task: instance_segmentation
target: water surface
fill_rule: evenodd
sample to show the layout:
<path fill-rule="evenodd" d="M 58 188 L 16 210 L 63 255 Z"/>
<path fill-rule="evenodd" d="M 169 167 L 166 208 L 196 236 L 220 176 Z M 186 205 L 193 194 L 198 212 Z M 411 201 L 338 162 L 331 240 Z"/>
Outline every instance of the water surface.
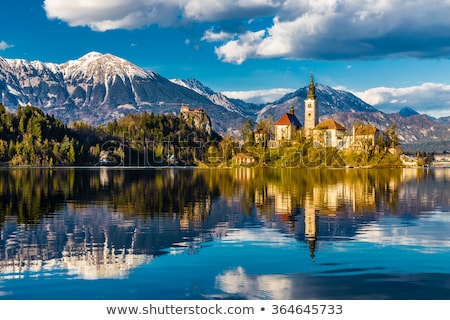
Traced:
<path fill-rule="evenodd" d="M 0 170 L 0 299 L 320 299 L 450 299 L 450 258 L 449 169 L 373 169 L 248 169 L 212 170 L 177 168 L 152 169 L 148 168 L 12 168 Z"/>

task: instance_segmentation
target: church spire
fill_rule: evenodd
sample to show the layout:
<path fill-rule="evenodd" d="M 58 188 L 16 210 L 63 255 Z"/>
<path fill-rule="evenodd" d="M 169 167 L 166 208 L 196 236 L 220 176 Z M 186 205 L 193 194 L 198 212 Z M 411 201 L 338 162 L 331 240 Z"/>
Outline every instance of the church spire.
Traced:
<path fill-rule="evenodd" d="M 310 82 L 308 92 L 307 99 L 311 99 L 314 100 L 316 99 L 315 86 L 312 73 L 311 72 L 310 78 Z"/>

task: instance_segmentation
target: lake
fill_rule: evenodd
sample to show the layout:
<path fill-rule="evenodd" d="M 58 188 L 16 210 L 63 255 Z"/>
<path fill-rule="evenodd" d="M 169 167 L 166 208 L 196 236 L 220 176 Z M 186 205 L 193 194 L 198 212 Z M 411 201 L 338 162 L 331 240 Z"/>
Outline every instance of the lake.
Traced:
<path fill-rule="evenodd" d="M 133 300 L 233 299 L 450 299 L 450 169 L 237 169 L 131 168 L 0 168 L 0 299 L 84 299 Z"/>

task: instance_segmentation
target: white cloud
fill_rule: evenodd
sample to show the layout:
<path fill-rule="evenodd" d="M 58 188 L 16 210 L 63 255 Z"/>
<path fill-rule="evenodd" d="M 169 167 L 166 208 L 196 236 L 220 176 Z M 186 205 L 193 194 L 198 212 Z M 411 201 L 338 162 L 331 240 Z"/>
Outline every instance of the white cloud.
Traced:
<path fill-rule="evenodd" d="M 220 21 L 232 19 L 250 19 L 263 16 L 272 16 L 274 12 L 285 1 L 281 0 L 226 0 L 216 1 L 194 0 L 185 0 L 183 3 L 183 14 L 185 19 L 197 21 Z"/>
<path fill-rule="evenodd" d="M 240 36 L 238 40 L 233 40 L 229 41 L 224 45 L 216 49 L 215 51 L 219 58 L 226 62 L 235 62 L 239 64 L 246 60 L 250 57 L 256 54 L 255 50 L 257 50 L 257 45 L 263 38 L 265 33 L 263 30 L 258 32 L 248 32 Z"/>
<path fill-rule="evenodd" d="M 71 26 L 87 26 L 96 31 L 104 31 L 116 29 L 133 29 L 155 24 L 165 27 L 177 25 L 183 21 L 211 22 L 232 19 L 250 19 L 261 16 L 270 15 L 279 4 L 278 0 L 229 0 L 215 1 L 193 0 L 73 0 L 69 1 L 61 0 L 44 0 L 44 8 L 49 19 L 59 19 L 66 22 Z"/>
<path fill-rule="evenodd" d="M 438 83 L 424 83 L 420 85 L 401 88 L 383 87 L 378 87 L 358 92 L 351 92 L 366 102 L 387 112 L 397 112 L 401 107 L 406 106 L 413 107 L 416 111 L 437 117 L 446 116 L 450 116 L 450 85 Z"/>
<path fill-rule="evenodd" d="M 450 2 L 440 2 L 435 7 L 424 1 L 406 2 L 398 0 L 387 1 L 369 0 L 363 2 L 355 0 L 330 0 L 304 1 L 285 1 L 281 7 L 274 14 L 272 25 L 264 30 L 266 35 L 258 41 L 245 41 L 250 37 L 246 34 L 237 40 L 233 40 L 222 45 L 216 51 L 223 61 L 242 63 L 242 57 L 251 58 L 283 57 L 301 59 L 359 59 L 394 56 L 403 57 L 427 57 L 448 56 L 450 49 L 447 43 L 450 32 L 450 21 L 447 17 L 450 12 Z M 240 55 L 236 58 L 235 50 L 240 51 Z"/>
<path fill-rule="evenodd" d="M 225 91 L 221 93 L 230 98 L 239 99 L 244 101 L 249 102 L 260 104 L 272 102 L 277 100 L 287 94 L 295 91 L 295 89 L 285 88 L 276 88 L 272 89 L 267 89 L 243 91 Z"/>
<path fill-rule="evenodd" d="M 59 19 L 73 26 L 88 26 L 95 31 L 103 31 L 115 29 L 132 29 L 155 24 L 166 27 L 195 22 L 206 23 L 240 21 L 242 27 L 246 26 L 247 30 L 241 30 L 239 36 L 231 38 L 225 29 L 212 32 L 211 25 L 206 25 L 203 41 L 218 41 L 216 53 L 221 60 L 240 64 L 248 59 L 278 57 L 300 59 L 360 59 L 384 57 L 448 57 L 450 53 L 448 42 L 450 35 L 450 0 L 438 1 L 431 6 L 429 1 L 375 0 L 225 0 L 217 1 L 187 0 L 44 0 L 44 7 L 49 19 Z M 261 17 L 266 23 L 247 23 Z"/>
<path fill-rule="evenodd" d="M 8 44 L 8 43 L 4 41 L 0 41 L 0 50 L 3 51 L 9 48 L 12 48 L 13 46 L 14 45 Z"/>
<path fill-rule="evenodd" d="M 212 42 L 220 42 L 225 41 L 231 39 L 235 37 L 235 34 L 230 33 L 222 31 L 218 32 L 215 32 L 211 29 L 205 32 L 201 40 L 203 41 Z"/>
<path fill-rule="evenodd" d="M 158 24 L 162 26 L 170 26 L 176 23 L 178 19 L 179 6 L 184 0 L 73 0 L 69 1 L 61 0 L 44 0 L 44 6 L 48 18 L 53 19 L 59 19 L 65 21 L 71 26 L 87 26 L 96 31 L 104 31 L 116 29 L 134 29 L 153 24 Z"/>

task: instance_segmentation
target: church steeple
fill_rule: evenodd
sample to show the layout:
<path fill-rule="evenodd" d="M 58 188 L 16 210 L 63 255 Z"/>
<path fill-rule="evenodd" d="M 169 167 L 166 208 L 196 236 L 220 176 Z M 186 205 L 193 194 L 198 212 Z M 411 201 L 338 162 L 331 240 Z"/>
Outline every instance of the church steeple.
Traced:
<path fill-rule="evenodd" d="M 315 86 L 312 73 L 311 72 L 310 78 L 310 82 L 308 92 L 307 99 L 315 100 L 316 99 Z"/>
<path fill-rule="evenodd" d="M 319 116 L 318 109 L 318 103 L 316 94 L 314 81 L 312 72 L 310 76 L 310 81 L 308 89 L 308 93 L 306 98 L 304 102 L 305 102 L 305 114 L 304 129 L 305 137 L 309 138 L 312 137 L 312 131 L 318 123 Z"/>

